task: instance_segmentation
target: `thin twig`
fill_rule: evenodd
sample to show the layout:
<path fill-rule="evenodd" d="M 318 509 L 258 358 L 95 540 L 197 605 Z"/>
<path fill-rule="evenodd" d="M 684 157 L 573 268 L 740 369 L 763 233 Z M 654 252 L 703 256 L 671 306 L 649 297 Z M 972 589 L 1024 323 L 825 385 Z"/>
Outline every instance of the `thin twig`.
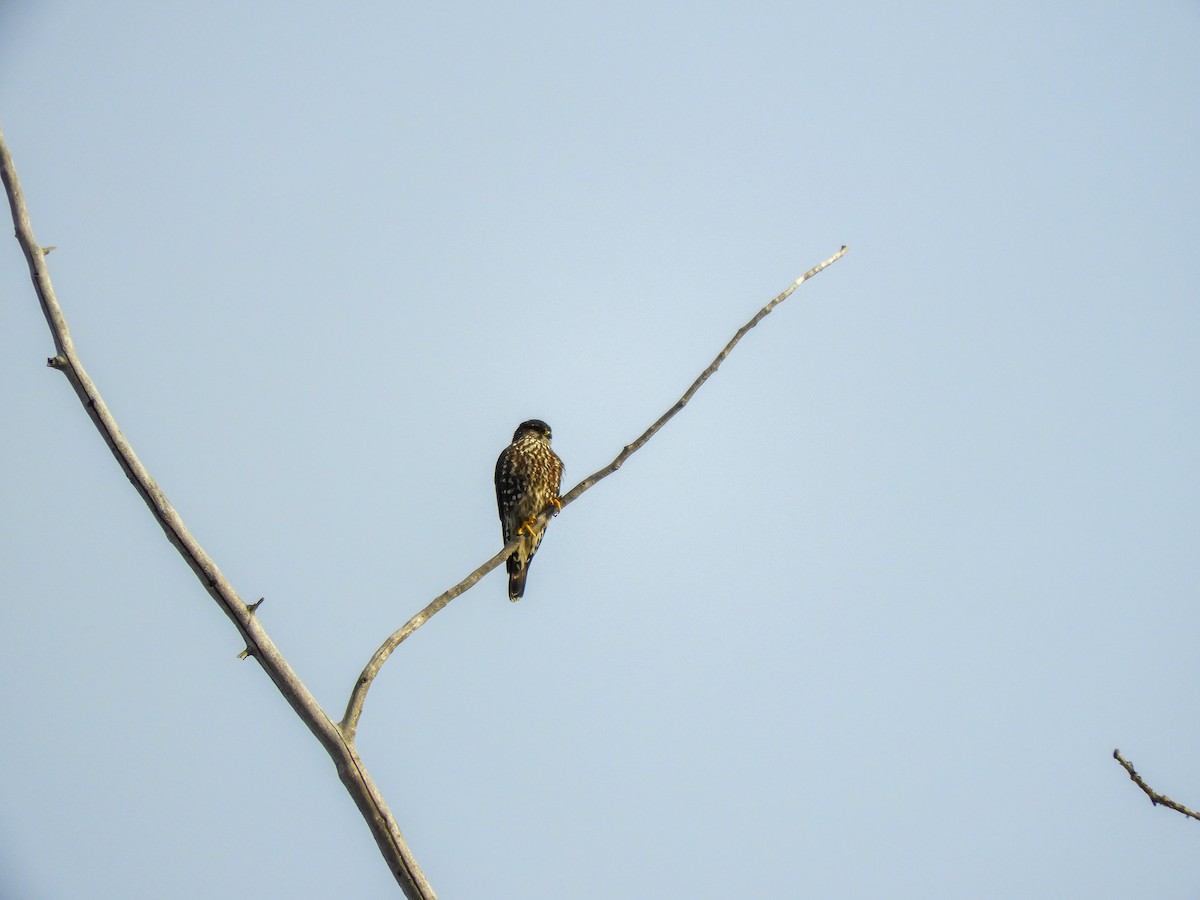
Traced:
<path fill-rule="evenodd" d="M 837 253 L 803 274 L 759 311 L 741 327 L 711 363 L 691 385 L 677 402 L 632 443 L 624 447 L 615 459 L 604 468 L 587 477 L 561 498 L 561 506 L 565 507 L 597 483 L 620 468 L 629 457 L 643 446 L 673 417 L 684 408 L 698 390 L 717 370 L 739 341 L 777 306 L 790 296 L 799 286 L 838 260 L 849 250 L 843 245 Z M 401 643 L 452 600 L 467 590 L 508 557 L 521 541 L 517 537 L 501 551 L 452 588 L 438 597 L 391 635 L 373 655 L 352 689 L 340 728 L 352 741 L 370 687 L 382 666 Z M 544 525 L 550 516 L 556 514 L 555 507 L 549 506 L 540 513 L 538 527 Z"/>
<path fill-rule="evenodd" d="M 36 241 L 12 158 L 0 131 L 0 171 L 10 203 L 16 235 L 28 261 L 31 277 L 58 353 L 47 363 L 65 374 L 126 476 L 139 492 L 167 536 L 245 640 L 247 649 L 333 759 L 341 780 L 364 816 L 392 873 L 410 900 L 435 900 L 435 894 L 412 855 L 384 799 L 372 781 L 352 743 L 330 719 L 270 639 L 253 610 L 244 603 L 211 558 L 197 542 L 130 446 L 78 357 L 62 310 L 57 300 L 44 259 L 46 250 Z"/>
<path fill-rule="evenodd" d="M 1200 815 L 1166 796 L 1153 790 L 1142 778 L 1135 769 L 1133 765 L 1123 757 L 1118 749 L 1114 749 L 1113 756 L 1126 771 L 1131 779 L 1148 797 L 1153 805 L 1161 805 L 1174 810 L 1192 819 L 1200 820 Z"/>

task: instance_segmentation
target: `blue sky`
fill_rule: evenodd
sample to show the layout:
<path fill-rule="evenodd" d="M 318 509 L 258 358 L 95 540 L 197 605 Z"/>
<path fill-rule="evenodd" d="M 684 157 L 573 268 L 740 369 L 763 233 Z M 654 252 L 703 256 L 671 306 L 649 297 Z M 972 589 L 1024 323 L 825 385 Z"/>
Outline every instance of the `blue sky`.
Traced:
<path fill-rule="evenodd" d="M 313 693 L 337 716 L 361 667 L 390 631 L 499 548 L 491 466 L 522 418 L 550 421 L 570 485 L 605 464 L 674 401 L 741 323 L 798 275 L 846 244 L 852 249 L 752 332 L 685 411 L 649 445 L 552 523 L 517 606 L 495 573 L 432 620 L 389 661 L 366 703 L 358 747 L 442 898 L 1196 896 L 1196 824 L 1149 804 L 1109 756 L 1119 746 L 1158 790 L 1200 807 L 1197 634 L 1200 167 L 1200 8 L 1195 3 L 1123 4 L 534 4 L 44 4 L 0 7 L 0 118 L 81 355 L 129 439 L 188 524 L 245 598 Z M 252 661 L 124 479 L 61 375 L 43 366 L 52 346 L 15 241 L 1 242 L 0 551 L 0 895 L 11 897 L 395 896 L 370 835 L 322 751 Z"/>

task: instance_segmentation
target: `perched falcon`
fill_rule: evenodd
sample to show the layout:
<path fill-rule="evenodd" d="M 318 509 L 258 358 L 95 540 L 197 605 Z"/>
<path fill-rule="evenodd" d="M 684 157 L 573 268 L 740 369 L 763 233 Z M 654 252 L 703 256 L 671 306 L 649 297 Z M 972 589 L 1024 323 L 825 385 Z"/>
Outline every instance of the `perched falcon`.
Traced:
<path fill-rule="evenodd" d="M 561 506 L 559 500 L 563 463 L 550 447 L 551 429 L 544 421 L 534 419 L 522 422 L 515 431 L 512 442 L 500 455 L 497 461 L 494 478 L 499 512 L 505 545 L 520 533 L 525 538 L 506 562 L 509 579 L 509 600 L 518 601 L 523 595 L 529 564 L 539 545 L 545 529 L 536 527 L 536 518 L 549 505 Z"/>

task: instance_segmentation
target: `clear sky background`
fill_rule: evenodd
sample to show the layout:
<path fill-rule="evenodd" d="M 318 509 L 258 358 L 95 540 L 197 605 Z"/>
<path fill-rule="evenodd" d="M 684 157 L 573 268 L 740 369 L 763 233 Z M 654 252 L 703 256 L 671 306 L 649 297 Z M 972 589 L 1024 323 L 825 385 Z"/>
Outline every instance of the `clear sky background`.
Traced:
<path fill-rule="evenodd" d="M 752 332 L 689 407 L 641 452 L 554 521 L 516 606 L 496 572 L 433 619 L 387 664 L 367 702 L 358 745 L 426 873 L 443 898 L 999 897 L 1195 897 L 1200 889 L 1200 824 L 1151 805 L 1110 757 L 1119 746 L 1158 790 L 1200 808 L 1200 489 L 1200 254 L 1200 3 L 942 3 L 25 3 L 0 6 L 0 117 L 82 359 L 150 471 L 246 601 L 265 596 L 263 623 L 302 678 L 336 718 L 361 667 L 392 629 L 500 548 L 491 467 L 522 418 L 546 418 L 572 484 L 603 465 L 667 408 L 754 310 L 844 243 L 852 249 Z M 63 377 L 43 365 L 53 348 L 15 240 L 0 241 L 0 898 L 388 897 L 398 891 L 324 752 L 283 702 L 122 476 Z"/>

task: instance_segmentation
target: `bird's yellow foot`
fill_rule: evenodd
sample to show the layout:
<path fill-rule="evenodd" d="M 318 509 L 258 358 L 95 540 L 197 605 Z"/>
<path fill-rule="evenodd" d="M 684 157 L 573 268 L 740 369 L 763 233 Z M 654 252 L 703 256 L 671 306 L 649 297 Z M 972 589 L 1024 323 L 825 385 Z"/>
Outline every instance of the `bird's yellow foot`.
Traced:
<path fill-rule="evenodd" d="M 563 505 L 561 501 L 558 497 L 555 497 L 550 499 L 550 504 L 554 506 L 556 510 L 556 514 L 561 511 Z"/>

